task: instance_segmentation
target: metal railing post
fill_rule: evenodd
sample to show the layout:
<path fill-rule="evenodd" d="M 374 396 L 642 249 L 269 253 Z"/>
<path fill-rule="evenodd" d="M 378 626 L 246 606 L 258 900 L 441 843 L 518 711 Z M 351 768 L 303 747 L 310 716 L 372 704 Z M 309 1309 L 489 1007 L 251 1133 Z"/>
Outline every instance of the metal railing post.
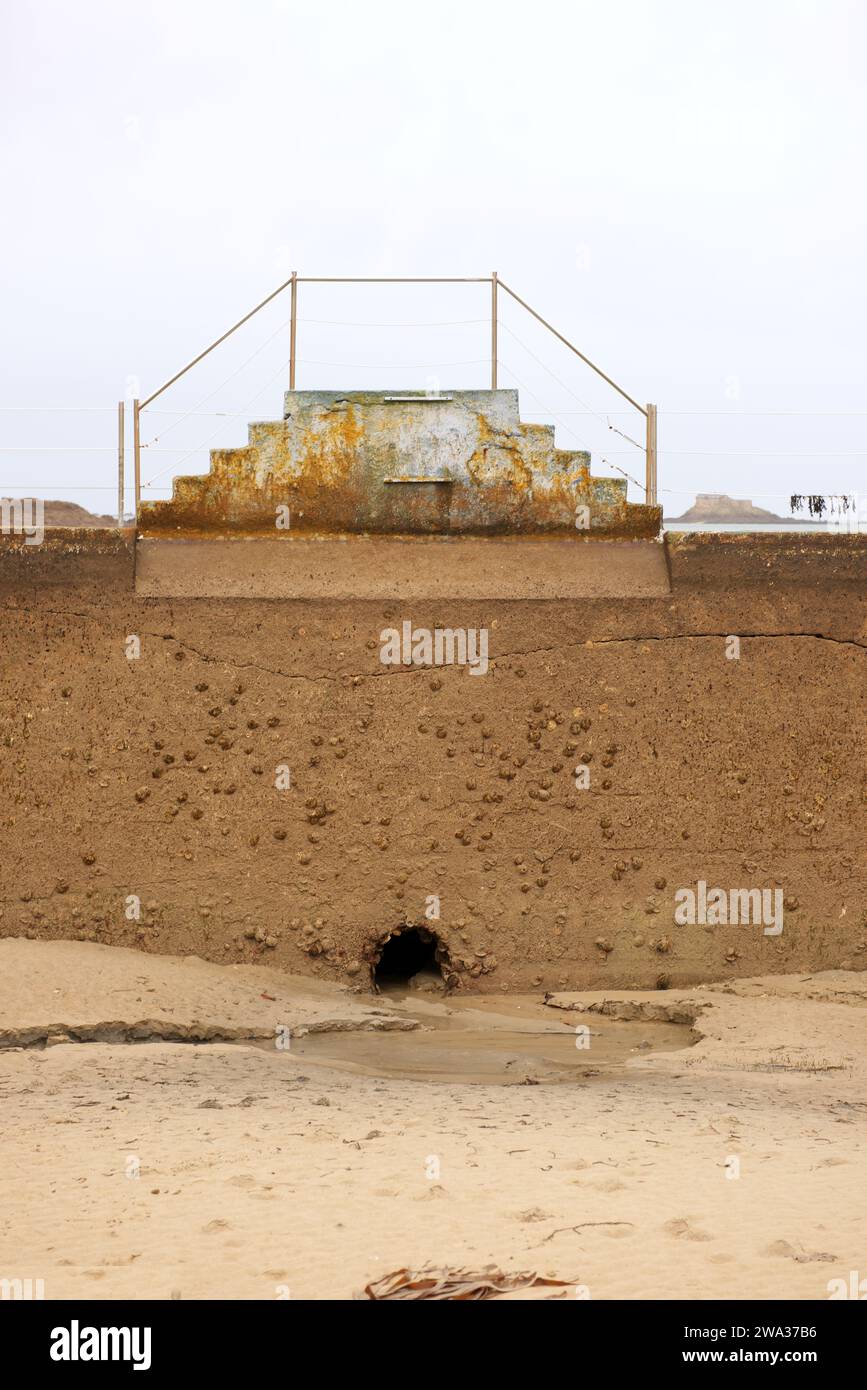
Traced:
<path fill-rule="evenodd" d="M 124 490 L 125 452 L 125 404 L 122 399 L 118 404 L 118 480 L 117 513 L 118 528 L 123 526 Z"/>
<path fill-rule="evenodd" d="M 133 402 L 133 431 L 134 453 L 134 487 L 135 509 L 135 524 L 138 525 L 140 506 L 141 478 L 140 415 L 140 402 L 136 398 Z"/>
<path fill-rule="evenodd" d="M 498 279 L 497 272 L 493 271 L 491 279 L 492 295 L 491 318 L 491 390 L 497 390 L 497 355 L 498 349 L 497 340 L 498 292 Z"/>
<path fill-rule="evenodd" d="M 290 326 L 290 364 L 289 389 L 294 391 L 296 379 L 296 336 L 297 314 L 297 272 L 293 271 L 291 278 L 291 311 Z"/>
<path fill-rule="evenodd" d="M 657 407 L 651 403 L 646 405 L 646 502 L 650 505 L 657 505 Z"/>
<path fill-rule="evenodd" d="M 598 366 L 520 296 L 493 270 L 489 276 L 455 277 L 403 277 L 379 276 L 361 277 L 337 276 L 319 277 L 301 276 L 294 270 L 290 277 L 145 399 L 133 401 L 133 430 L 135 473 L 135 521 L 138 522 L 141 498 L 140 466 L 141 462 L 140 413 L 278 296 L 285 289 L 291 287 L 289 390 L 296 390 L 297 358 L 297 292 L 299 284 L 356 284 L 405 283 L 422 284 L 489 283 L 491 287 L 491 390 L 498 388 L 498 295 L 501 288 L 546 329 L 642 415 L 646 417 L 646 500 L 649 505 L 657 505 L 657 406 L 650 404 L 642 406 Z M 122 506 L 122 480 L 119 475 L 119 514 Z M 122 456 L 122 444 L 119 444 L 119 461 Z M 624 436 L 639 447 L 638 441 Z"/>

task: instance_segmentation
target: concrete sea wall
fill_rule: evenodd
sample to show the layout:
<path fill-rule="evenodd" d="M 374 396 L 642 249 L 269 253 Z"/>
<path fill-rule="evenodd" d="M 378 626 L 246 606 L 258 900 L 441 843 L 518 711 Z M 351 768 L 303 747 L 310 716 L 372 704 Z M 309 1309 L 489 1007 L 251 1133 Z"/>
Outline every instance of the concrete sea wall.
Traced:
<path fill-rule="evenodd" d="M 382 939 L 405 923 L 435 930 L 452 984 L 487 989 L 676 985 L 745 974 L 867 965 L 867 894 L 864 737 L 867 658 L 867 543 L 862 536 L 669 537 L 671 592 L 663 597 L 546 602 L 518 601 L 143 598 L 135 596 L 131 534 L 49 531 L 42 547 L 0 538 L 0 824 L 2 828 L 1 935 L 88 939 L 232 962 L 259 958 L 366 987 Z M 381 634 L 408 621 L 418 628 L 487 631 L 488 671 L 475 677 L 468 667 L 383 665 Z M 766 931 L 767 922 L 677 921 L 678 892 L 780 891 L 784 929 Z"/>

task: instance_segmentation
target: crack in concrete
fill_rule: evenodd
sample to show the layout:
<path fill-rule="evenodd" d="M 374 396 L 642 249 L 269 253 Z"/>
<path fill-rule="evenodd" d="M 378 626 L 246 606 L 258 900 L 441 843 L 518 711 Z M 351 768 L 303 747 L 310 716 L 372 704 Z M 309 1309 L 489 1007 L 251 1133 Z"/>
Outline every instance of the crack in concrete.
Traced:
<path fill-rule="evenodd" d="M 325 680 L 336 683 L 340 678 L 339 674 L 331 675 L 325 673 L 309 675 L 304 673 L 286 672 L 277 668 L 271 668 L 255 662 L 241 662 L 225 657 L 208 655 L 183 639 L 173 635 L 144 631 L 141 635 L 153 637 L 160 640 L 174 642 L 184 650 L 194 653 L 206 664 L 226 664 L 237 670 L 256 670 L 286 679 L 307 681 L 314 683 Z M 351 678 L 351 673 L 346 674 Z"/>
<path fill-rule="evenodd" d="M 770 640 L 783 639 L 788 640 L 807 639 L 828 642 L 836 645 L 851 646 L 867 651 L 867 644 L 853 639 L 836 638 L 817 632 L 727 632 L 634 635 L 619 637 L 579 639 L 573 642 L 501 654 L 491 658 L 492 664 L 507 658 L 557 652 L 569 647 L 581 646 L 590 648 L 628 643 L 710 640 L 726 640 L 734 635 L 742 640 Z"/>
<path fill-rule="evenodd" d="M 725 640 L 735 635 L 744 640 L 808 639 L 867 650 L 867 644 L 851 639 L 834 638 L 820 633 L 747 633 L 715 632 L 649 635 L 633 635 L 617 638 L 580 639 L 552 646 L 492 655 L 491 666 L 494 670 L 500 662 L 517 657 L 556 652 L 576 647 L 593 647 L 631 643 L 706 640 Z M 143 635 L 176 642 L 182 647 L 198 655 L 203 662 L 211 664 L 222 662 L 237 670 L 254 669 L 286 679 L 316 682 L 422 675 L 441 668 L 432 664 L 393 667 L 389 666 L 379 670 L 360 672 L 348 672 L 332 675 L 321 673 L 310 675 L 266 667 L 254 662 L 241 663 L 225 657 L 209 656 L 182 639 L 170 635 L 147 632 Z"/>
<path fill-rule="evenodd" d="M 725 640 L 735 635 L 743 640 L 813 640 L 867 651 L 867 644 L 854 639 L 836 638 L 820 632 L 747 632 L 716 631 L 663 634 L 632 634 L 620 637 L 587 638 L 536 648 L 492 654 L 490 661 L 492 670 L 506 660 L 534 655 L 549 654 L 580 647 L 590 648 L 633 643 Z M 422 675 L 441 668 L 433 665 L 385 667 L 379 670 L 330 674 L 322 672 L 310 674 L 272 668 L 253 661 L 242 662 L 227 656 L 210 655 L 184 639 L 171 634 L 143 630 L 141 634 L 162 641 L 174 642 L 182 649 L 196 655 L 204 664 L 224 664 L 235 670 L 254 670 L 283 679 L 303 681 L 314 684 L 324 681 L 335 683 L 377 678 Z M 95 619 L 98 615 L 71 611 L 39 609 L 9 605 L 2 612 L 49 613 L 53 616 Z"/>

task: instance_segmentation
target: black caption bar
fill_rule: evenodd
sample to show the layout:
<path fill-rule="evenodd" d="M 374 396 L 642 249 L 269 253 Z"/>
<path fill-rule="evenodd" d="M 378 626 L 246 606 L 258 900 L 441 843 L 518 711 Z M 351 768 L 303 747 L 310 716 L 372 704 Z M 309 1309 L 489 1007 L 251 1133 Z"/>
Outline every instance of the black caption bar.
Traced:
<path fill-rule="evenodd" d="M 387 1323 L 390 1352 L 402 1336 L 413 1337 L 444 1325 L 405 1323 L 406 1314 L 376 1314 L 358 1303 L 125 1301 L 55 1302 L 0 1302 L 0 1329 L 8 1365 L 55 1378 L 131 1375 L 138 1380 L 189 1371 L 219 1376 L 263 1374 L 303 1355 L 322 1359 L 332 1374 L 338 1348 L 345 1347 L 356 1371 L 371 1354 L 370 1333 L 383 1333 L 382 1316 L 398 1319 Z M 477 1345 L 488 1371 L 499 1358 L 512 1356 L 516 1337 L 544 1335 L 545 1343 L 523 1342 L 548 1356 L 557 1349 L 577 1371 L 599 1362 L 613 1370 L 660 1371 L 761 1366 L 771 1369 L 798 1366 L 827 1375 L 860 1358 L 867 1324 L 863 1299 L 815 1302 L 637 1302 L 593 1301 L 560 1296 L 545 1301 L 574 1304 L 558 1310 L 512 1308 L 500 1341 L 491 1339 L 498 1323 L 460 1324 L 462 1330 L 486 1335 Z"/>

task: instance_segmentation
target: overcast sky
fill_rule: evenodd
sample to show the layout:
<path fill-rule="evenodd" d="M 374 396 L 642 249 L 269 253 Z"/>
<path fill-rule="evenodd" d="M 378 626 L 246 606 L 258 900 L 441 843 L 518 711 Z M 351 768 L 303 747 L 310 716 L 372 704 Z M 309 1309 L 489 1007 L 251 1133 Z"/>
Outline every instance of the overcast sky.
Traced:
<path fill-rule="evenodd" d="M 673 516 L 699 491 L 725 491 L 779 508 L 784 493 L 867 491 L 865 136 L 867 132 L 867 4 L 853 0 L 584 0 L 424 5 L 204 0 L 4 0 L 0 8 L 3 376 L 0 403 L 0 493 L 28 490 L 113 509 L 115 403 L 137 385 L 143 398 L 294 270 L 308 275 L 500 275 L 638 400 L 658 402 L 661 498 Z M 453 288 L 307 287 L 300 289 L 298 386 L 487 386 L 489 289 L 471 285 Z M 288 354 L 285 295 L 157 403 L 192 416 L 145 415 L 146 481 L 207 467 L 207 447 L 244 442 L 247 420 L 280 417 Z M 643 423 L 607 387 L 512 304 L 502 303 L 500 384 L 520 386 L 524 418 L 556 420 L 558 444 L 592 449 L 596 472 L 619 466 L 643 480 L 643 455 L 607 425 L 640 440 Z M 95 413 L 23 415 L 20 406 L 87 408 Z M 24 453 L 41 445 L 103 452 Z"/>

